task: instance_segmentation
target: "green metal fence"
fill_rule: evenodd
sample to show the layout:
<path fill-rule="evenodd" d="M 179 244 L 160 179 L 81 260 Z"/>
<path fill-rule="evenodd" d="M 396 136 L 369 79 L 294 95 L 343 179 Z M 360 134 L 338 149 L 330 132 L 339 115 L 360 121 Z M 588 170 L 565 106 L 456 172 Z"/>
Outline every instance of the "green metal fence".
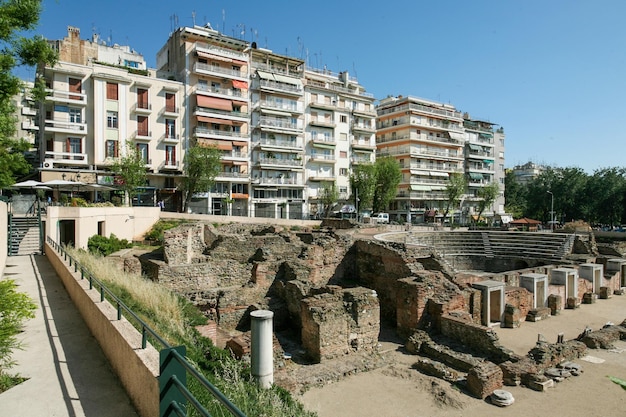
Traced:
<path fill-rule="evenodd" d="M 184 417 L 188 415 L 189 405 L 203 417 L 210 417 L 212 416 L 187 388 L 187 376 L 192 377 L 214 397 L 233 417 L 247 417 L 233 404 L 192 365 L 186 359 L 186 346 L 179 346 L 173 347 L 157 333 L 128 307 L 96 277 L 76 260 L 65 248 L 48 236 L 47 241 L 49 245 L 63 257 L 76 272 L 80 271 L 81 279 L 87 279 L 89 283 L 89 288 L 99 290 L 101 303 L 106 299 L 116 306 L 118 320 L 125 318 L 135 326 L 142 333 L 142 349 L 146 348 L 149 336 L 159 345 L 160 369 L 159 381 L 160 393 L 160 417 L 166 417 L 175 416 Z"/>

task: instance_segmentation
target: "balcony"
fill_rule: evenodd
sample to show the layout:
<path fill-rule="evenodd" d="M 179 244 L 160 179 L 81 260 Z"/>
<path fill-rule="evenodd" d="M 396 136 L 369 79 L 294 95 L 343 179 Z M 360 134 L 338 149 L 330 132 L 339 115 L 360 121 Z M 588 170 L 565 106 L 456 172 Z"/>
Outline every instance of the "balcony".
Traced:
<path fill-rule="evenodd" d="M 228 120 L 235 120 L 243 122 L 248 122 L 249 112 L 234 111 L 230 111 L 210 108 L 197 106 L 194 109 L 194 116 L 204 115 L 209 117 L 216 116 L 224 118 Z"/>
<path fill-rule="evenodd" d="M 371 142 L 372 141 L 360 140 L 352 140 L 351 143 L 352 148 L 355 149 L 375 150 L 376 149 L 376 145 Z"/>
<path fill-rule="evenodd" d="M 322 101 L 315 101 L 309 102 L 309 107 L 314 108 L 329 110 L 333 111 L 337 109 L 337 101 L 333 99 L 333 101 L 329 97 L 328 100 Z"/>
<path fill-rule="evenodd" d="M 304 165 L 301 159 L 275 158 L 265 157 L 261 157 L 257 159 L 257 164 L 261 166 L 270 166 L 273 168 L 281 167 L 288 168 L 300 168 Z"/>
<path fill-rule="evenodd" d="M 224 171 L 222 171 L 217 174 L 216 179 L 217 180 L 231 180 L 235 179 L 238 180 L 243 180 L 248 181 L 249 177 L 249 174 L 247 173 Z"/>
<path fill-rule="evenodd" d="M 258 143 L 261 147 L 261 149 L 268 148 L 287 150 L 294 150 L 303 151 L 303 145 L 301 141 L 286 140 L 267 138 L 261 138 Z"/>
<path fill-rule="evenodd" d="M 180 136 L 177 134 L 166 133 L 161 137 L 161 141 L 165 143 L 173 144 L 177 144 L 179 142 Z"/>
<path fill-rule="evenodd" d="M 350 160 L 353 165 L 366 164 L 368 164 L 372 162 L 370 158 L 362 157 L 357 157 L 353 156 Z"/>
<path fill-rule="evenodd" d="M 132 141 L 133 140 L 140 141 L 151 141 L 152 139 L 152 133 L 151 131 L 139 130 L 135 130 L 131 136 Z"/>
<path fill-rule="evenodd" d="M 229 68 L 211 65 L 203 63 L 198 62 L 193 65 L 193 72 L 201 74 L 210 75 L 215 76 L 221 78 L 227 77 L 236 78 L 242 80 L 246 80 L 246 73 L 240 70 L 236 70 Z"/>
<path fill-rule="evenodd" d="M 314 173 L 310 175 L 309 174 L 308 180 L 311 181 L 317 182 L 330 181 L 334 182 L 335 180 L 335 176 L 324 173 Z"/>
<path fill-rule="evenodd" d="M 180 161 L 175 161 L 167 160 L 162 162 L 159 166 L 159 170 L 166 170 L 170 171 L 171 170 L 175 171 L 180 170 Z"/>
<path fill-rule="evenodd" d="M 330 154 L 312 153 L 310 156 L 310 161 L 326 163 L 334 163 L 336 162 L 336 158 L 334 154 Z"/>
<path fill-rule="evenodd" d="M 179 116 L 180 112 L 180 108 L 177 106 L 166 106 L 159 111 L 159 116 L 173 117 L 174 118 Z"/>
<path fill-rule="evenodd" d="M 294 101 L 295 102 L 277 102 L 273 100 L 261 100 L 259 107 L 262 109 L 268 109 L 281 111 L 290 113 L 295 114 L 299 114 L 303 113 L 303 107 L 302 103 Z"/>
<path fill-rule="evenodd" d="M 375 118 L 377 115 L 376 111 L 372 108 L 373 109 L 357 108 L 356 108 L 352 110 L 352 111 L 355 116 L 359 116 L 366 117 Z"/>
<path fill-rule="evenodd" d="M 408 111 L 430 115 L 434 115 L 441 116 L 453 119 L 456 119 L 460 122 L 462 122 L 462 115 L 460 111 L 456 111 L 437 107 L 426 106 L 421 104 L 415 103 L 411 103 L 400 106 L 391 107 L 386 109 L 382 109 L 378 111 L 378 115 L 381 116 L 386 114 L 399 113 L 405 113 Z"/>
<path fill-rule="evenodd" d="M 45 122 L 45 131 L 50 132 L 67 133 L 69 134 L 82 136 L 87 135 L 87 124 L 83 123 L 77 123 L 66 120 L 50 120 L 46 119 Z"/>
<path fill-rule="evenodd" d="M 246 134 L 243 134 L 240 132 L 221 130 L 206 128 L 207 127 L 196 126 L 194 129 L 194 135 L 198 137 L 215 138 L 229 139 L 236 138 L 241 138 L 245 139 L 250 135 Z"/>
<path fill-rule="evenodd" d="M 241 61 L 246 64 L 248 59 L 247 54 L 230 49 L 226 49 L 206 43 L 202 42 L 195 42 L 195 52 L 202 52 L 216 55 L 218 57 L 224 57 Z"/>
<path fill-rule="evenodd" d="M 311 143 L 312 141 L 313 146 L 318 145 L 325 148 L 332 147 L 336 146 L 337 142 L 337 140 L 333 137 L 321 135 L 316 135 L 318 136 L 311 137 Z M 327 145 L 325 146 L 322 145 Z"/>
<path fill-rule="evenodd" d="M 284 176 L 280 176 L 275 178 L 265 177 L 256 178 L 252 180 L 252 183 L 259 186 L 278 186 L 282 185 L 297 186 L 303 186 L 302 181 L 297 178 L 295 178 Z"/>
<path fill-rule="evenodd" d="M 268 130 L 281 131 L 283 130 L 291 132 L 298 131 L 302 130 L 302 125 L 301 121 L 294 123 L 289 119 L 286 118 L 284 119 L 272 117 L 265 117 L 261 116 L 259 120 L 258 127 Z"/>
<path fill-rule="evenodd" d="M 357 132 L 374 133 L 376 129 L 372 127 L 371 124 L 359 123 L 354 123 L 351 127 L 353 132 Z"/>
<path fill-rule="evenodd" d="M 87 98 L 86 94 L 79 93 L 60 90 L 46 89 L 47 94 L 46 99 L 48 101 L 60 103 L 65 103 L 75 105 L 80 105 L 85 106 L 87 103 Z"/>
<path fill-rule="evenodd" d="M 88 157 L 86 153 L 59 152 L 45 151 L 45 159 L 50 160 L 54 162 L 54 164 L 79 165 L 88 165 Z"/>
<path fill-rule="evenodd" d="M 21 125 L 21 129 L 24 130 L 39 130 L 39 128 L 34 121 L 30 120 L 25 120 L 27 121 L 22 121 Z"/>
<path fill-rule="evenodd" d="M 310 125 L 315 126 L 325 127 L 334 128 L 336 127 L 336 123 L 330 118 L 320 118 L 316 119 L 311 119 L 309 122 Z"/>
<path fill-rule="evenodd" d="M 249 97 L 248 93 L 243 91 L 239 90 L 224 88 L 219 88 L 206 85 L 198 84 L 196 87 L 196 94 L 209 95 L 227 99 L 243 101 L 247 101 Z"/>
<path fill-rule="evenodd" d="M 21 114 L 27 116 L 35 116 L 37 115 L 37 111 L 34 109 L 30 107 L 24 106 L 22 109 Z"/>
<path fill-rule="evenodd" d="M 440 171 L 451 172 L 463 172 L 463 168 L 459 166 L 446 164 L 418 163 L 411 163 L 409 167 L 411 169 L 420 169 Z"/>
<path fill-rule="evenodd" d="M 131 112 L 138 114 L 150 114 L 152 110 L 152 105 L 148 103 L 135 103 L 131 108 Z"/>
<path fill-rule="evenodd" d="M 261 90 L 276 91 L 287 94 L 302 96 L 304 91 L 302 86 L 292 84 L 282 83 L 270 80 L 261 79 L 260 84 Z"/>

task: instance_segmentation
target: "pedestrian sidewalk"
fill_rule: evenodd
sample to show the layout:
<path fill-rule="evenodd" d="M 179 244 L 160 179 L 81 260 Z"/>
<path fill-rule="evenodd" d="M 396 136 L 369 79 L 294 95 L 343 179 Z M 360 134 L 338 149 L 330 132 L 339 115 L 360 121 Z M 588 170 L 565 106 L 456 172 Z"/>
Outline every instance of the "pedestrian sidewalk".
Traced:
<path fill-rule="evenodd" d="M 134 417 L 138 416 L 119 380 L 111 369 L 105 356 L 93 337 L 46 257 L 39 255 L 8 257 L 3 278 L 13 279 L 18 286 L 18 291 L 28 294 L 37 305 L 36 318 L 26 321 L 24 331 L 19 337 L 25 349 L 14 351 L 12 357 L 18 364 L 9 371 L 29 379 L 25 382 L 0 395 L 0 417 Z"/>

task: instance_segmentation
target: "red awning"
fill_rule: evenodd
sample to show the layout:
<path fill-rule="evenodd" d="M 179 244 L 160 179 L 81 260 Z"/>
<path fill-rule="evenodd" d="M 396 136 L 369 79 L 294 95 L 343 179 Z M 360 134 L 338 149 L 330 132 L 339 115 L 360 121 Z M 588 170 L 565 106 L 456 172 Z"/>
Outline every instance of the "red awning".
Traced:
<path fill-rule="evenodd" d="M 249 88 L 248 87 L 248 83 L 245 81 L 233 80 L 232 83 L 234 88 L 245 89 Z"/>
<path fill-rule="evenodd" d="M 232 103 L 231 101 L 212 97 L 209 97 L 201 95 L 197 95 L 196 98 L 198 106 L 203 107 L 222 110 L 231 111 L 233 110 Z"/>
<path fill-rule="evenodd" d="M 220 150 L 232 150 L 232 143 L 226 141 L 214 140 L 199 138 L 198 140 L 198 144 L 202 146 L 209 147 L 215 147 Z"/>
<path fill-rule="evenodd" d="M 248 142 L 234 141 L 233 140 L 233 145 L 238 146 L 248 146 L 249 144 Z"/>

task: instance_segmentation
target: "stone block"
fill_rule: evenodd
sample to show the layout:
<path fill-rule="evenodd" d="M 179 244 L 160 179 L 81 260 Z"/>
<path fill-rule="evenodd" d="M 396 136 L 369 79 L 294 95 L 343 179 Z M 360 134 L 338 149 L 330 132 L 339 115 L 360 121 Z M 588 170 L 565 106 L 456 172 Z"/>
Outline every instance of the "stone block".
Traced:
<path fill-rule="evenodd" d="M 553 379 L 547 378 L 543 376 L 538 376 L 532 379 L 528 382 L 527 386 L 531 389 L 542 392 L 554 387 L 555 383 Z"/>
<path fill-rule="evenodd" d="M 604 287 L 600 287 L 600 291 L 599 296 L 600 299 L 607 299 L 611 298 L 612 294 L 612 291 L 610 287 L 606 287 L 602 286 Z"/>
<path fill-rule="evenodd" d="M 575 297 L 568 297 L 566 301 L 566 308 L 570 309 L 574 309 L 579 307 L 578 299 Z"/>
<path fill-rule="evenodd" d="M 590 292 L 587 292 L 583 294 L 582 303 L 585 304 L 591 304 L 595 303 L 596 299 L 596 295 L 594 293 Z"/>
<path fill-rule="evenodd" d="M 484 399 L 490 395 L 496 390 L 502 388 L 503 384 L 503 373 L 500 367 L 491 362 L 483 362 L 470 370 L 467 376 L 467 387 L 470 393 L 476 397 L 482 399 Z"/>
<path fill-rule="evenodd" d="M 562 303 L 562 297 L 556 294 L 552 294 L 548 296 L 548 306 L 550 309 L 550 314 L 553 316 L 560 314 Z"/>
<path fill-rule="evenodd" d="M 509 304 L 506 304 L 504 312 L 504 316 L 503 327 L 508 328 L 516 328 L 520 327 L 522 319 L 522 314 L 519 308 Z"/>
<path fill-rule="evenodd" d="M 526 321 L 535 322 L 549 318 L 550 316 L 551 309 L 547 307 L 539 307 L 541 308 L 531 309 L 526 317 Z"/>

